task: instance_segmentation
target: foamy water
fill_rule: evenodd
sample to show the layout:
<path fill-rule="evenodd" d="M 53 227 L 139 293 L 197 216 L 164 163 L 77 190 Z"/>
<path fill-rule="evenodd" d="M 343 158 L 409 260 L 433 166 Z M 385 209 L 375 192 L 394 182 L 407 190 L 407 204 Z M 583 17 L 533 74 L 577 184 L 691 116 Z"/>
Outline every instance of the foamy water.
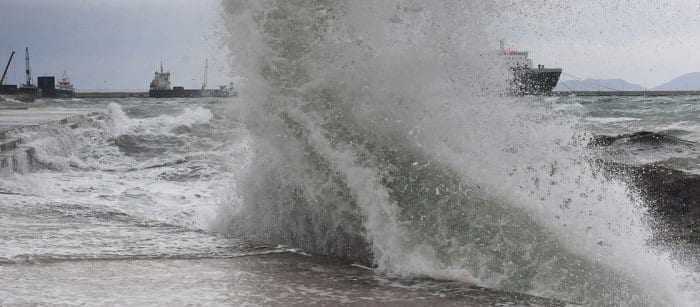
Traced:
<path fill-rule="evenodd" d="M 277 245 L 274 241 L 251 241 L 249 237 L 225 233 L 243 210 L 245 198 L 236 189 L 249 174 L 253 158 L 261 153 L 253 151 L 251 136 L 235 115 L 218 116 L 222 109 L 231 109 L 230 101 L 192 100 L 185 104 L 176 101 L 126 100 L 115 102 L 97 100 L 62 103 L 57 109 L 66 114 L 79 113 L 70 123 L 10 132 L 24 141 L 16 157 L 29 153 L 11 169 L 4 169 L 0 181 L 0 295 L 1 304 L 180 305 L 191 303 L 220 305 L 359 304 L 463 304 L 532 303 L 549 301 L 501 292 L 469 288 L 470 284 L 424 279 L 395 279 L 392 274 L 380 275 L 340 258 L 311 257 L 312 249 L 306 251 Z M 372 169 L 357 167 L 350 181 L 364 194 L 353 195 L 363 202 L 365 210 L 355 214 L 372 216 L 375 226 L 392 219 L 372 206 L 377 192 L 384 190 Z M 350 156 L 338 154 L 335 163 L 346 169 L 352 164 Z M 316 146 L 331 150 L 322 136 L 314 135 Z M 399 224 L 384 228 L 399 235 Z M 376 239 L 394 238 L 375 231 Z M 331 289 L 324 280 L 335 280 Z"/>

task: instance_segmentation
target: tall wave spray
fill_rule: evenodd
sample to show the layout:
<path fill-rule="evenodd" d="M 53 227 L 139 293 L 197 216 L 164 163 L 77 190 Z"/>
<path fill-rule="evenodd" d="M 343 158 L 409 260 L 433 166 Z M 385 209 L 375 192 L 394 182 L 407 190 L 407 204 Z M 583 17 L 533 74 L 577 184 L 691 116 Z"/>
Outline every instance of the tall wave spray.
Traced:
<path fill-rule="evenodd" d="M 231 209 L 228 231 L 249 238 L 289 244 L 313 252 L 364 260 L 387 274 L 463 279 L 480 285 L 547 296 L 593 305 L 692 305 L 682 290 L 684 278 L 665 253 L 649 248 L 645 212 L 623 184 L 595 175 L 576 134 L 574 119 L 554 116 L 542 101 L 499 97 L 503 67 L 492 49 L 493 40 L 484 30 L 494 12 L 487 2 L 447 0 L 435 1 L 385 0 L 381 1 L 289 0 L 246 1 L 224 1 L 233 67 L 246 78 L 240 99 L 252 137 L 253 156 L 246 179 L 238 185 L 242 201 Z"/>

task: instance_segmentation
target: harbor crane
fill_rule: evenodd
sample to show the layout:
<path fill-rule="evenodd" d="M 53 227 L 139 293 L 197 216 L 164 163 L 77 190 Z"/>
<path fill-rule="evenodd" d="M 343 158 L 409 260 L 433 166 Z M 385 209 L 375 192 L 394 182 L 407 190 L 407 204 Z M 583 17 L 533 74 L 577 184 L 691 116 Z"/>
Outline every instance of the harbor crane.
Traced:
<path fill-rule="evenodd" d="M 14 49 L 11 53 L 11 54 L 4 70 L 1 78 L 0 79 L 0 86 L 2 86 L 6 77 L 6 75 L 12 60 L 15 54 L 15 53 Z"/>
<path fill-rule="evenodd" d="M 24 86 L 25 87 L 32 87 L 32 79 L 31 74 L 30 61 L 28 47 L 26 47 L 25 50 L 25 63 L 26 71 L 25 69 L 26 77 L 26 82 Z"/>

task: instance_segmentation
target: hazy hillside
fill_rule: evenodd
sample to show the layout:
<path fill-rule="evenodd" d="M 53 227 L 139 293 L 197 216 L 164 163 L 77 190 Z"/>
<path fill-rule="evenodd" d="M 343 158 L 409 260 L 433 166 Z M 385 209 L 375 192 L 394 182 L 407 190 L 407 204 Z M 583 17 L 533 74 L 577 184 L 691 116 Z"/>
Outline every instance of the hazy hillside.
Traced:
<path fill-rule="evenodd" d="M 653 89 L 655 90 L 700 90 L 700 72 L 693 72 L 678 77 L 668 82 L 658 86 Z"/>
<path fill-rule="evenodd" d="M 621 79 L 585 79 L 583 80 L 560 80 L 554 91 L 609 91 L 613 90 L 626 91 L 640 91 L 644 88 L 638 84 L 634 84 Z"/>

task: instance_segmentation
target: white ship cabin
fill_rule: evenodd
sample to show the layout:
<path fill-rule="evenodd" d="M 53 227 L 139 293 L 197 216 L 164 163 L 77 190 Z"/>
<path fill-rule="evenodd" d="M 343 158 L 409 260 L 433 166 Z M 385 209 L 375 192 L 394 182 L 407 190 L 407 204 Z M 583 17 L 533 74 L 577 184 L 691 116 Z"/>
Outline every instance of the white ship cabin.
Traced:
<path fill-rule="evenodd" d="M 74 91 L 74 88 L 67 75 L 66 71 L 64 71 L 62 77 L 58 82 L 57 88 L 60 90 L 69 91 Z"/>
<path fill-rule="evenodd" d="M 154 77 L 154 78 L 150 84 L 150 89 L 153 90 L 170 90 L 171 88 L 170 77 L 171 72 L 166 72 L 164 71 L 162 63 L 161 62 L 160 68 L 160 72 L 156 71 Z"/>
<path fill-rule="evenodd" d="M 509 67 L 513 68 L 522 67 L 522 68 L 527 67 L 533 67 L 533 62 L 529 57 L 529 53 L 526 51 L 521 51 L 509 48 L 505 48 L 503 42 L 501 42 L 501 52 L 505 60 L 505 64 Z"/>
<path fill-rule="evenodd" d="M 520 51 L 509 49 L 503 49 L 503 53 L 505 60 L 506 65 L 509 67 L 532 67 L 533 63 L 531 59 L 529 59 L 527 51 Z"/>

